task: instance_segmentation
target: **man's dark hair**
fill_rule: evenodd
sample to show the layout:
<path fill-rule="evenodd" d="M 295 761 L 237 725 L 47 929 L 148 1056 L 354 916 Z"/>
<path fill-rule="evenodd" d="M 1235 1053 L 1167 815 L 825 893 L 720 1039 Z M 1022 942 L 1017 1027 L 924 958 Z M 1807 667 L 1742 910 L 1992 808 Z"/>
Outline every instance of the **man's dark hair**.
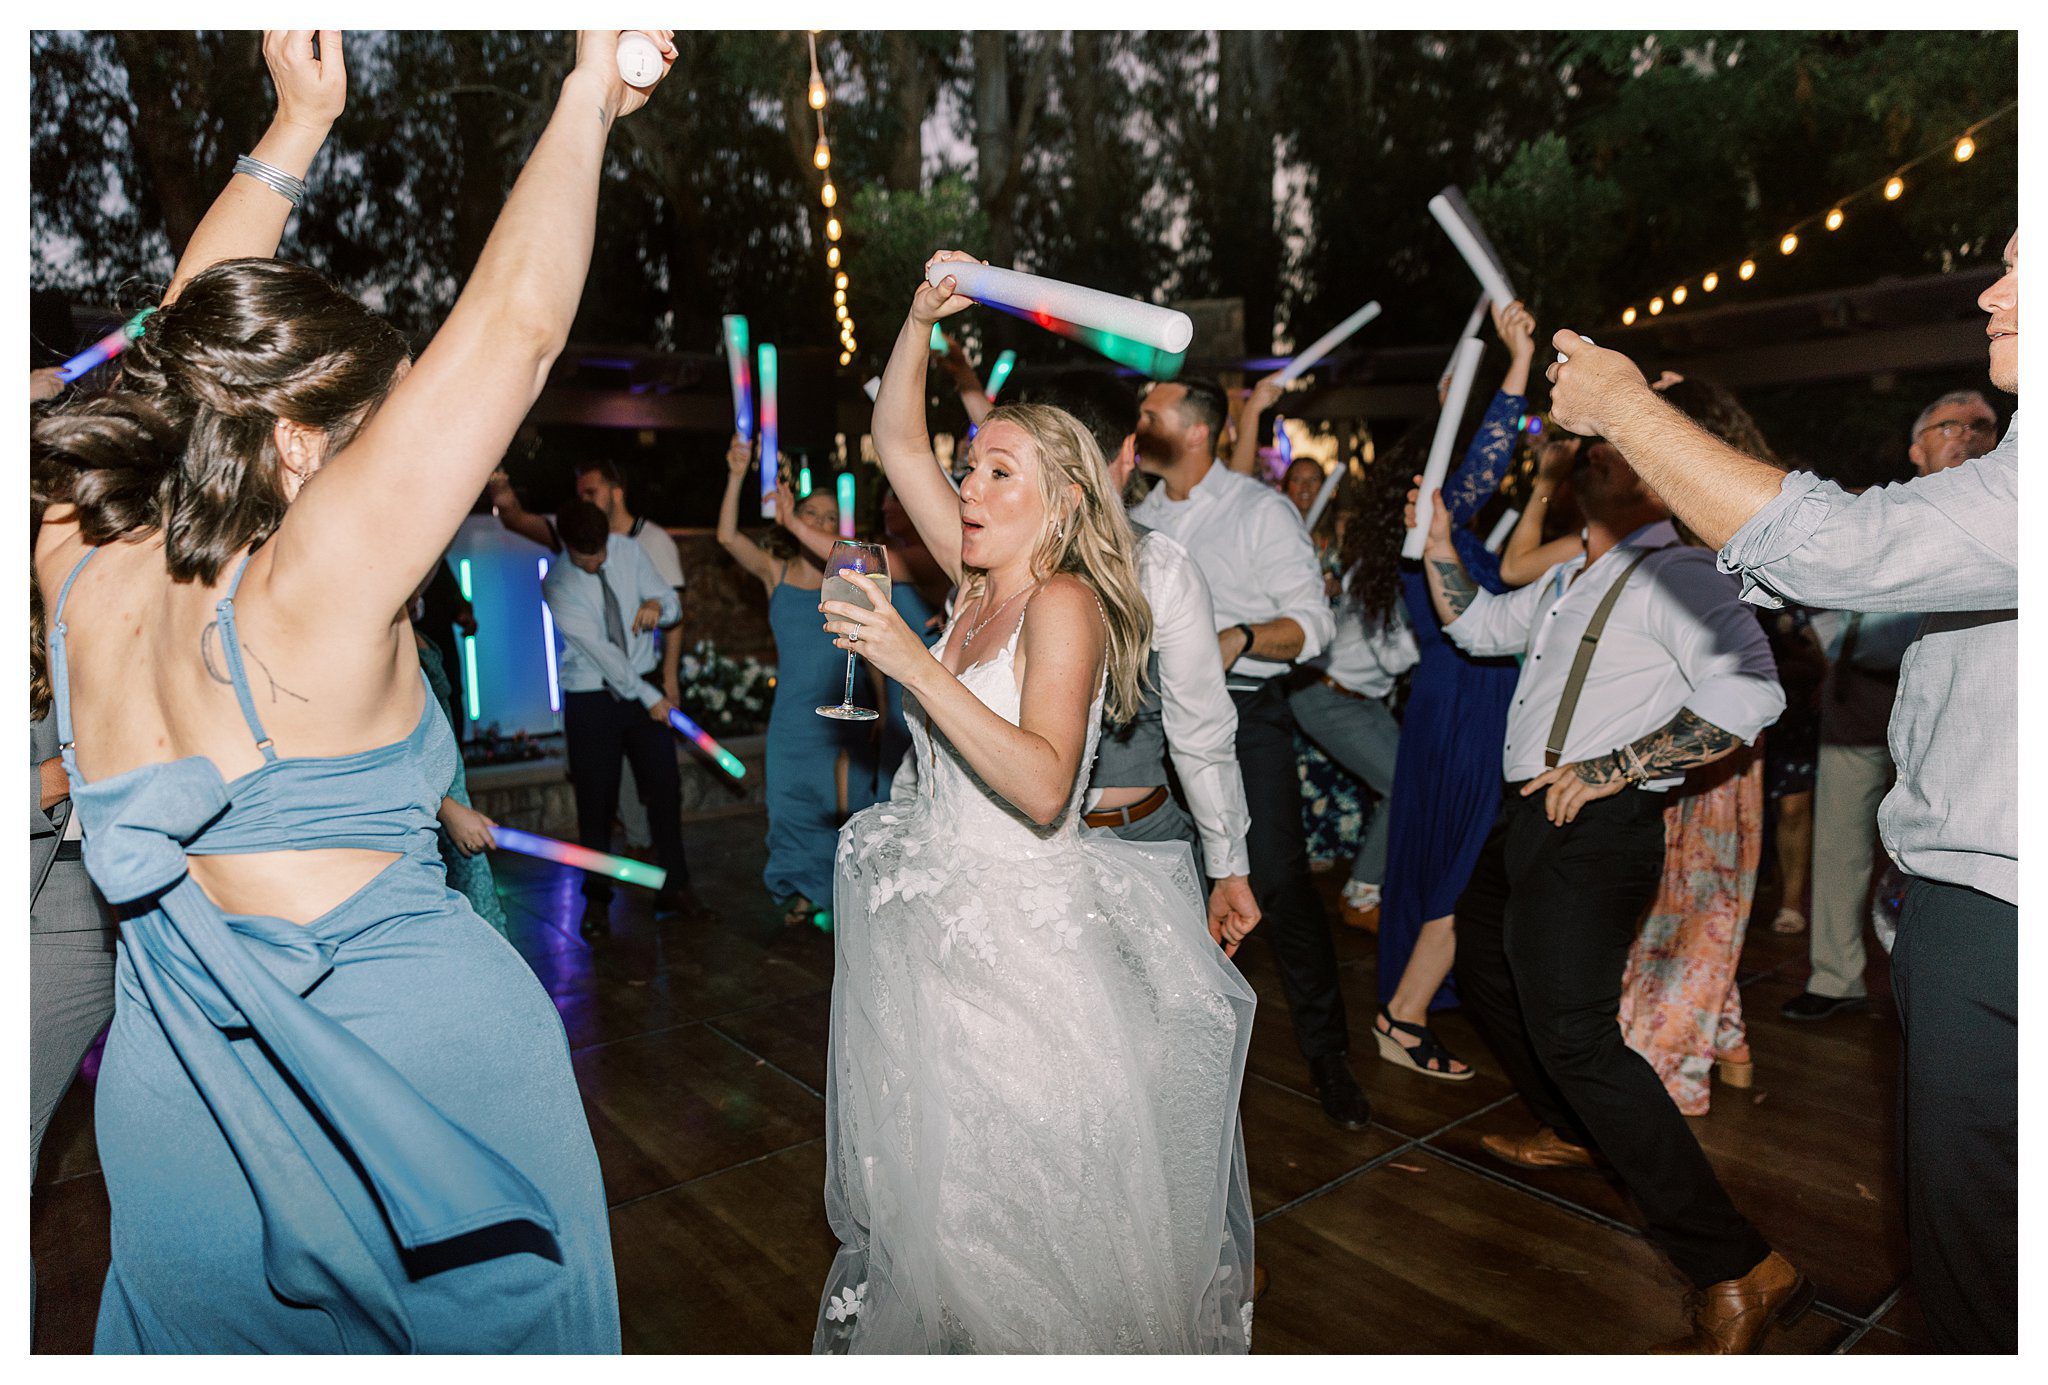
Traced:
<path fill-rule="evenodd" d="M 1177 382 L 1184 386 L 1185 394 L 1178 407 L 1190 425 L 1206 424 L 1210 432 L 1212 446 L 1221 433 L 1229 414 L 1227 397 L 1219 384 L 1207 378 L 1197 377 Z"/>
<path fill-rule="evenodd" d="M 619 466 L 613 461 L 607 458 L 596 458 L 579 461 L 575 466 L 575 475 L 580 476 L 594 472 L 600 475 L 609 485 L 622 490 L 627 487 Z"/>
<path fill-rule="evenodd" d="M 610 530 L 609 520 L 604 511 L 589 502 L 578 499 L 565 506 L 556 517 L 556 529 L 565 547 L 571 552 L 587 555 L 606 551 Z"/>
<path fill-rule="evenodd" d="M 1025 393 L 1025 401 L 1055 407 L 1073 416 L 1094 438 L 1106 462 L 1113 460 L 1125 439 L 1135 432 L 1138 416 L 1138 397 L 1128 384 L 1109 371 L 1078 369 L 1067 371 Z"/>

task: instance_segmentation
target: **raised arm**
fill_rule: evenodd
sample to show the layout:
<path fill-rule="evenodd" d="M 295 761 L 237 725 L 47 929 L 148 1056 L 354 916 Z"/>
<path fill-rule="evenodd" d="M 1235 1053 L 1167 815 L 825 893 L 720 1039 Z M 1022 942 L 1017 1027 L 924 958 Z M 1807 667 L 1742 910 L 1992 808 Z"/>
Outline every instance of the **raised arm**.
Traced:
<path fill-rule="evenodd" d="M 445 548 L 537 396 L 566 339 L 588 269 L 606 140 L 615 119 L 644 103 L 646 92 L 625 86 L 616 67 L 617 31 L 579 33 L 575 66 L 564 81 L 554 114 L 515 185 L 463 293 L 429 347 L 350 444 L 308 481 L 273 539 L 267 586 L 279 608 L 317 614 L 323 629 L 388 629 L 420 576 Z M 666 30 L 652 33 L 670 61 L 675 51 Z"/>
<path fill-rule="evenodd" d="M 920 282 L 882 378 L 873 417 L 874 443 L 888 479 L 929 551 L 951 580 L 959 581 L 961 539 L 958 495 L 946 478 L 932 450 L 924 407 L 931 327 L 936 322 L 972 306 L 972 300 L 956 293 L 953 279 L 947 278 L 938 286 Z M 957 251 L 940 251 L 933 259 L 975 262 L 973 257 Z"/>
<path fill-rule="evenodd" d="M 716 537 L 720 545 L 745 570 L 772 589 L 779 578 L 779 564 L 773 555 L 742 533 L 738 526 L 739 500 L 751 458 L 752 445 L 735 432 L 730 442 L 727 455 L 728 477 L 719 512 Z"/>
<path fill-rule="evenodd" d="M 1537 580 L 1555 564 L 1573 559 L 1585 550 L 1582 537 L 1567 533 L 1545 544 L 1540 536 L 1553 499 L 1568 474 L 1576 454 L 1576 439 L 1560 439 L 1546 444 L 1539 452 L 1538 473 L 1528 501 L 1499 559 L 1500 582 L 1510 588 L 1523 586 Z"/>
<path fill-rule="evenodd" d="M 346 81 L 341 30 L 267 30 L 260 45 L 276 91 L 276 113 L 264 134 L 248 156 L 290 177 L 303 180 L 344 105 Z M 294 204 L 268 184 L 249 174 L 236 173 L 199 223 L 180 257 L 163 302 L 173 302 L 193 276 L 214 265 L 233 258 L 273 258 Z"/>
<path fill-rule="evenodd" d="M 1248 475 L 1255 474 L 1257 465 L 1259 421 L 1265 412 L 1273 407 L 1283 395 L 1286 388 L 1270 376 L 1257 382 L 1240 408 L 1236 420 L 1236 432 L 1232 450 L 1225 463 L 1229 470 Z"/>
<path fill-rule="evenodd" d="M 503 527 L 551 551 L 560 550 L 555 535 L 545 517 L 526 511 L 518 498 L 507 473 L 501 468 L 493 470 L 486 484 L 486 497 Z"/>

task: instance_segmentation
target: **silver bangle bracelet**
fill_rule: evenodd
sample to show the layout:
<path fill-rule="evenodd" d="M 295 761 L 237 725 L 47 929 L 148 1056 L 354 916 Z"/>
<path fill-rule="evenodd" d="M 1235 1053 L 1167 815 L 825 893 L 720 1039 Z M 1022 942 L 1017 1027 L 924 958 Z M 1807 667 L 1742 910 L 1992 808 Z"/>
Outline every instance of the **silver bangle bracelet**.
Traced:
<path fill-rule="evenodd" d="M 248 176 L 270 188 L 296 207 L 306 192 L 306 182 L 245 154 L 238 156 L 234 168 L 234 173 Z"/>

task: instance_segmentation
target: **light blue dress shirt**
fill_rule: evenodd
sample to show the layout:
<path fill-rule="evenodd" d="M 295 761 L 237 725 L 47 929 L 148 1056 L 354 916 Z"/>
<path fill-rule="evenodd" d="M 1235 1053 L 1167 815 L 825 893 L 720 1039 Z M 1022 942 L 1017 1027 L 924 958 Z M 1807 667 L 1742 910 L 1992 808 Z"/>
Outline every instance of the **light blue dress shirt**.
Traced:
<path fill-rule="evenodd" d="M 658 630 L 633 631 L 635 611 L 649 599 L 660 603 L 662 625 L 680 619 L 680 604 L 674 587 L 657 570 L 641 546 L 630 537 L 614 533 L 608 536 L 605 561 L 596 575 L 579 568 L 566 553 L 552 561 L 542 585 L 558 637 L 560 683 L 564 692 L 590 692 L 608 689 L 618 697 L 653 707 L 662 694 L 640 676 L 656 668 L 660 649 Z M 626 629 L 626 647 L 623 651 L 607 637 L 603 591 L 610 587 Z"/>

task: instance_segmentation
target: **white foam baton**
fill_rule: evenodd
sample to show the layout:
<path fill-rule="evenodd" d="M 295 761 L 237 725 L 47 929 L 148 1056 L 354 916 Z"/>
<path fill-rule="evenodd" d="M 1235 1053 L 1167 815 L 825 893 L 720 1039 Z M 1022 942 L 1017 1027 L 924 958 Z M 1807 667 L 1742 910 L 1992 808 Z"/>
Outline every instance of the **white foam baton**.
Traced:
<path fill-rule="evenodd" d="M 1429 201 L 1428 209 L 1449 237 L 1490 298 L 1504 306 L 1517 299 L 1503 264 L 1455 186 L 1450 186 Z"/>
<path fill-rule="evenodd" d="M 1345 472 L 1345 465 L 1340 463 L 1328 473 L 1304 521 L 1305 526 L 1312 531 L 1331 499 Z"/>
<path fill-rule="evenodd" d="M 959 292 L 978 302 L 1029 317 L 1051 328 L 1050 318 L 1081 328 L 1101 331 L 1169 353 L 1183 353 L 1192 342 L 1193 323 L 1185 313 L 1099 290 L 971 261 L 936 261 L 927 268 L 927 281 L 936 285 L 949 276 L 955 279 Z"/>
<path fill-rule="evenodd" d="M 1484 347 L 1478 338 L 1468 338 L 1460 344 L 1453 363 L 1452 380 L 1433 438 L 1416 504 L 1416 525 L 1407 532 L 1401 556 L 1411 559 L 1421 558 L 1431 521 L 1433 493 L 1441 487 L 1449 469 L 1451 454 Z"/>
<path fill-rule="evenodd" d="M 1505 511 L 1485 541 L 1484 546 L 1489 552 L 1498 553 L 1520 519 L 1521 513 L 1519 509 L 1511 508 Z"/>
<path fill-rule="evenodd" d="M 1333 350 L 1380 314 L 1381 306 L 1376 300 L 1367 303 L 1294 357 L 1275 377 L 1278 384 L 1290 383 L 1312 368 Z"/>

